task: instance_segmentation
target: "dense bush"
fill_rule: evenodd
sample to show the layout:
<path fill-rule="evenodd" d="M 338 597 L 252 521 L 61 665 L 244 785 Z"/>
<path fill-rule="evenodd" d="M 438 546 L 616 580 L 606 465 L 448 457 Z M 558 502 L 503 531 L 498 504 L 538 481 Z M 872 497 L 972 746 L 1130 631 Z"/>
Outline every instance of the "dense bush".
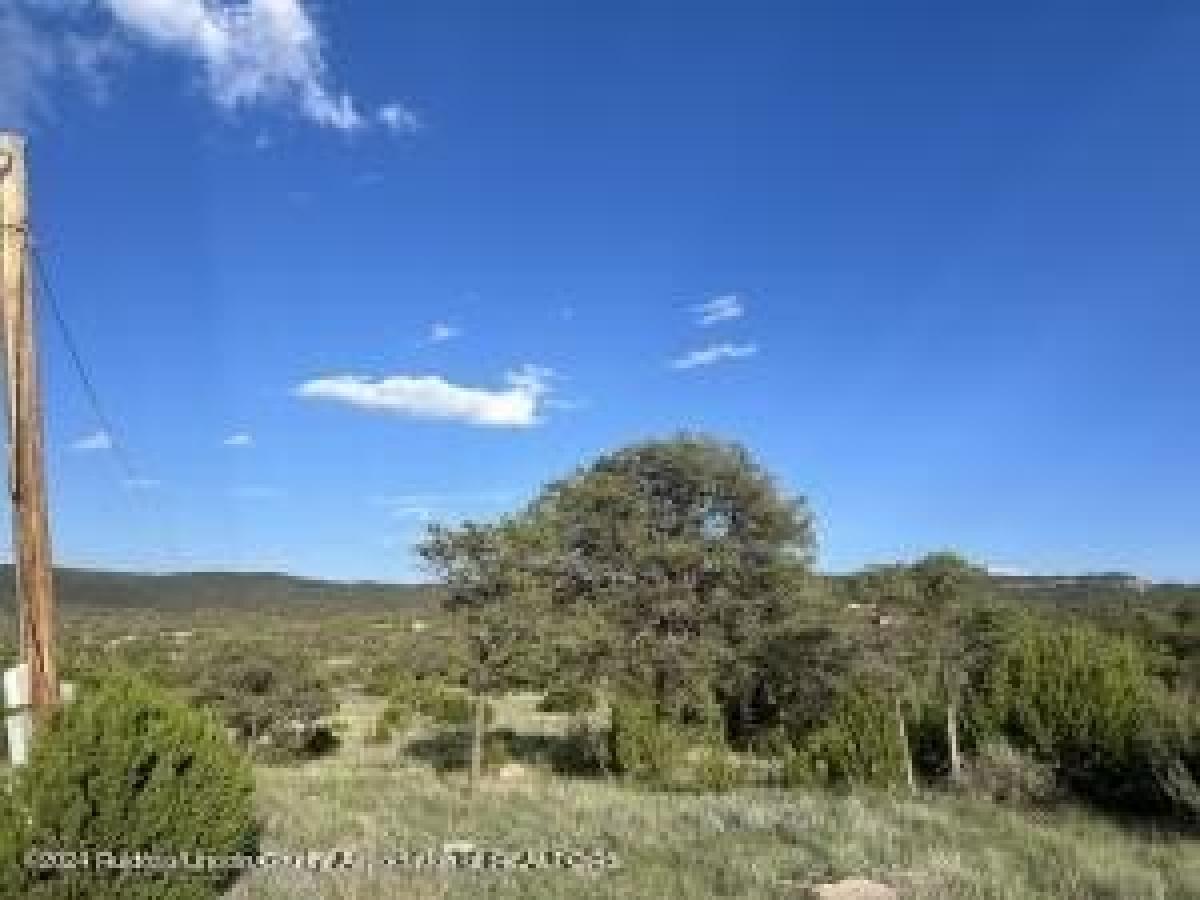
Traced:
<path fill-rule="evenodd" d="M 787 759 L 788 779 L 793 782 L 824 781 L 840 783 L 888 786 L 901 782 L 905 776 L 903 747 L 900 742 L 899 726 L 890 699 L 859 681 L 848 686 L 838 698 L 831 716 L 819 727 L 806 736 Z"/>
<path fill-rule="evenodd" d="M 465 725 L 471 723 L 472 705 L 470 695 L 465 691 L 447 688 L 438 688 L 430 691 L 419 699 L 417 708 L 420 713 L 440 723 L 452 725 Z"/>
<path fill-rule="evenodd" d="M 548 690 L 539 702 L 538 711 L 549 713 L 577 713 L 590 712 L 596 708 L 596 698 L 594 692 L 586 686 L 572 683 L 557 685 Z"/>
<path fill-rule="evenodd" d="M 114 673 L 97 685 L 85 685 L 74 703 L 56 712 L 39 733 L 26 766 L 14 774 L 11 793 L 0 791 L 0 885 L 9 897 L 129 898 L 135 900 L 204 900 L 220 896 L 230 883 L 229 870 L 211 873 L 181 870 L 154 873 L 113 869 L 37 871 L 22 866 L 25 853 L 33 848 L 40 850 L 177 854 L 203 852 L 215 855 L 251 854 L 257 851 L 257 830 L 252 813 L 253 775 L 247 762 L 209 715 L 189 708 L 134 676 Z"/>
<path fill-rule="evenodd" d="M 1189 823 L 1200 821 L 1200 804 L 1195 804 L 1196 780 L 1200 775 L 1200 745 L 1194 716 L 1149 675 L 1146 657 L 1132 640 L 1103 634 L 1093 627 L 1075 624 L 1056 626 L 1031 619 L 1016 623 L 997 645 L 968 706 L 969 734 L 977 744 L 997 735 L 1055 768 L 1062 781 L 1078 795 L 1125 812 L 1170 816 Z"/>
<path fill-rule="evenodd" d="M 652 783 L 664 784 L 670 781 L 682 760 L 686 745 L 682 734 L 676 726 L 656 717 L 654 703 L 638 698 L 622 697 L 613 702 L 610 735 L 610 757 L 614 772 Z"/>

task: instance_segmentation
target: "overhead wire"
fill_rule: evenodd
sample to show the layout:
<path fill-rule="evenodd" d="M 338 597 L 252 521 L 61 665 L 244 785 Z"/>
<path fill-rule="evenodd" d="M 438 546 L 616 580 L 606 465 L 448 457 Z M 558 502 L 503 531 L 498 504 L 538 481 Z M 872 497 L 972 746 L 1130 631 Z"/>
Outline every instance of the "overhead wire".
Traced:
<path fill-rule="evenodd" d="M 40 296 L 44 299 L 71 362 L 71 366 L 81 383 L 83 391 L 97 425 L 107 438 L 109 451 L 123 478 L 126 491 L 152 485 L 155 481 L 147 478 L 135 463 L 126 443 L 106 408 L 57 298 L 41 249 L 36 241 L 30 240 L 30 254 L 34 260 L 35 280 Z M 139 490 L 158 521 L 167 555 L 178 569 L 182 560 L 171 519 L 153 491 Z"/>

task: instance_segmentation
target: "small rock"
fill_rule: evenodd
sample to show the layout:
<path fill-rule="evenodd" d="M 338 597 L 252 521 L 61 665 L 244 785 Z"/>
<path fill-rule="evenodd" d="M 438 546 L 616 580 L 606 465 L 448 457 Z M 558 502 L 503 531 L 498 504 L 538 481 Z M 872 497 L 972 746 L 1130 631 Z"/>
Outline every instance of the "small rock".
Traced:
<path fill-rule="evenodd" d="M 495 777 L 501 779 L 507 779 L 524 777 L 527 773 L 527 768 L 523 765 L 519 763 L 506 763 L 497 768 L 495 772 Z"/>
<path fill-rule="evenodd" d="M 813 888 L 814 896 L 823 900 L 897 900 L 899 895 L 895 890 L 887 885 L 876 882 L 856 878 L 819 886 Z"/>

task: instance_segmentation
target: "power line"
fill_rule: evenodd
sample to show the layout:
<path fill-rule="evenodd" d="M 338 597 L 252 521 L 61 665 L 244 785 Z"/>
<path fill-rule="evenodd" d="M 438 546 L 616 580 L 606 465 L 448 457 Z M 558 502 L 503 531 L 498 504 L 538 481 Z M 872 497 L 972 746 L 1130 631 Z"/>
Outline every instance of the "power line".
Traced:
<path fill-rule="evenodd" d="M 51 287 L 44 262 L 38 247 L 34 244 L 31 251 L 35 262 L 36 278 L 46 299 L 76 373 L 79 378 L 98 424 L 112 444 L 111 449 L 126 478 L 132 481 L 141 479 L 122 443 L 117 441 L 116 431 L 100 400 L 98 392 L 84 362 Z"/>
<path fill-rule="evenodd" d="M 126 489 L 152 483 L 138 469 L 113 424 L 113 420 L 107 413 L 98 391 L 56 297 L 48 273 L 48 269 L 36 241 L 30 241 L 30 251 L 34 261 L 35 276 L 41 295 L 46 301 L 72 363 L 72 367 L 80 381 L 96 422 L 107 438 L 112 456 L 124 476 Z M 159 518 L 168 555 L 178 562 L 181 558 L 170 521 L 161 505 L 148 502 Z"/>

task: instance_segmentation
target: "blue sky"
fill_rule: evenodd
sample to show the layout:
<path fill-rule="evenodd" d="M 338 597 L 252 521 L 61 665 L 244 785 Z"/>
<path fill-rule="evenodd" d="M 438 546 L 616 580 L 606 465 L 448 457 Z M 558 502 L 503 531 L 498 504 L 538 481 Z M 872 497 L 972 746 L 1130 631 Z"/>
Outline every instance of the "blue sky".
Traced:
<path fill-rule="evenodd" d="M 59 338 L 44 320 L 49 459 L 57 557 L 63 562 L 137 569 L 254 568 L 343 578 L 408 579 L 417 574 L 409 548 L 428 517 L 492 517 L 606 448 L 687 427 L 741 440 L 818 514 L 821 566 L 835 571 L 952 546 L 992 566 L 1039 572 L 1123 569 L 1159 579 L 1200 579 L 1196 336 L 1200 329 L 1200 12 L 1188 2 L 634 3 L 256 0 L 237 9 L 201 0 L 16 0 L 0 12 L 0 125 L 29 130 L 37 234 L 59 298 L 122 443 L 147 483 L 128 484 L 88 407 Z"/>

